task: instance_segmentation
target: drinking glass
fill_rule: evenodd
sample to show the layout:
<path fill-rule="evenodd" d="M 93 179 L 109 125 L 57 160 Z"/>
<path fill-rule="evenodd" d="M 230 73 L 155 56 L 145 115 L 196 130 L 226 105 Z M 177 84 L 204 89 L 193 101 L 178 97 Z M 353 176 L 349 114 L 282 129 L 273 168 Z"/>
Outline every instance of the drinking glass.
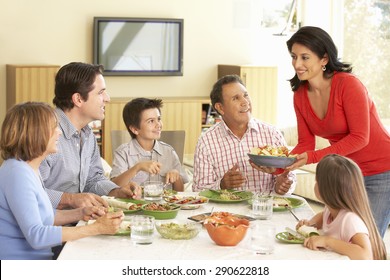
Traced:
<path fill-rule="evenodd" d="M 254 218 L 262 220 L 268 220 L 272 218 L 273 210 L 273 197 L 269 195 L 264 195 L 257 193 L 253 196 L 252 201 L 252 214 Z"/>
<path fill-rule="evenodd" d="M 141 187 L 143 187 L 144 199 L 150 201 L 158 201 L 162 199 L 163 192 L 163 188 L 164 184 L 162 182 L 156 181 L 147 181 L 143 183 L 142 182 Z"/>
<path fill-rule="evenodd" d="M 129 217 L 131 230 L 131 239 L 134 245 L 135 244 L 150 244 L 153 242 L 154 228 L 155 218 L 151 216 L 143 215 L 136 215 Z"/>
<path fill-rule="evenodd" d="M 258 221 L 257 223 L 252 224 L 250 228 L 251 230 L 251 243 L 250 241 L 251 250 L 256 254 L 271 254 L 274 252 L 275 242 L 275 228 L 273 225 L 267 224 L 263 224 Z"/>

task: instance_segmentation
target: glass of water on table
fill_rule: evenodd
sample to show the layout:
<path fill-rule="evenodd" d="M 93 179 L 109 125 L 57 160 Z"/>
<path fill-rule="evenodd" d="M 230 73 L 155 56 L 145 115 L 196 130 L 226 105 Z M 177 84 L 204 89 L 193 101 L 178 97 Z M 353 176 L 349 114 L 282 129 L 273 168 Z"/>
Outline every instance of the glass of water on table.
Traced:
<path fill-rule="evenodd" d="M 273 196 L 272 196 L 268 194 L 259 193 L 255 193 L 252 198 L 252 214 L 255 219 L 266 220 L 268 220 L 272 218 L 273 210 Z"/>
<path fill-rule="evenodd" d="M 154 233 L 155 219 L 154 217 L 145 215 L 135 215 L 130 217 L 129 218 L 130 222 L 131 234 L 130 234 L 133 244 L 139 244 L 143 245 L 148 244 L 152 244 L 153 240 Z"/>
<path fill-rule="evenodd" d="M 144 199 L 150 201 L 158 201 L 162 199 L 164 187 L 164 183 L 163 183 L 159 181 L 147 181 L 143 183 L 142 182 L 141 187 L 143 187 Z"/>

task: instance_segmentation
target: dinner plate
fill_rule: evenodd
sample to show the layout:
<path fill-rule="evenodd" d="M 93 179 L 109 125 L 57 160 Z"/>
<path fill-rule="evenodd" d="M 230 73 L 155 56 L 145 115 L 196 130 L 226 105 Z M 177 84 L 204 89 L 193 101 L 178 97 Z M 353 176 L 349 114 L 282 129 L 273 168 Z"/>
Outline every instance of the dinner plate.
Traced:
<path fill-rule="evenodd" d="M 142 205 L 148 203 L 143 200 L 126 199 L 124 198 L 116 198 L 117 200 L 125 202 L 130 202 L 132 203 L 139 204 L 139 207 L 136 209 L 132 210 L 128 210 L 120 208 L 115 208 L 114 206 L 114 211 L 123 211 L 124 214 L 129 214 L 137 212 L 141 210 Z"/>
<path fill-rule="evenodd" d="M 229 190 L 229 192 L 234 192 L 234 194 L 241 198 L 236 200 L 232 200 L 222 199 L 220 196 L 220 191 L 218 190 L 204 190 L 199 193 L 200 196 L 205 196 L 203 197 L 209 198 L 209 201 L 221 203 L 237 203 L 249 200 L 253 195 L 253 193 L 248 191 L 235 192 L 235 190 Z"/>
<path fill-rule="evenodd" d="M 288 201 L 289 201 L 291 208 L 296 208 L 300 207 L 306 203 L 302 200 L 297 198 L 287 197 L 279 197 L 284 199 Z M 283 206 L 274 206 L 273 209 L 274 212 L 285 211 L 287 211 L 287 208 Z M 252 200 L 248 200 L 249 205 L 251 206 L 252 204 Z"/>
<path fill-rule="evenodd" d="M 130 236 L 131 230 L 121 230 L 121 228 L 116 234 L 115 232 L 114 236 Z"/>
<path fill-rule="evenodd" d="M 257 165 L 260 166 L 272 167 L 279 168 L 284 168 L 292 164 L 296 161 L 296 157 L 291 157 L 273 156 L 257 155 L 248 153 L 249 158 Z"/>
<path fill-rule="evenodd" d="M 297 198 L 287 197 L 281 197 L 283 198 L 290 202 L 291 209 L 292 208 L 296 208 L 300 207 L 306 203 L 302 200 Z M 286 207 L 282 206 L 274 206 L 273 209 L 275 211 L 287 211 L 288 209 Z"/>
<path fill-rule="evenodd" d="M 304 240 L 298 239 L 294 237 L 290 234 L 287 232 L 281 232 L 277 234 L 276 235 L 276 239 L 277 239 L 282 242 L 286 243 L 299 244 L 303 244 L 304 242 Z"/>
<path fill-rule="evenodd" d="M 164 189 L 163 193 L 163 197 L 167 197 L 175 195 L 179 192 L 176 191 L 171 189 Z"/>
<path fill-rule="evenodd" d="M 182 210 L 191 210 L 199 208 L 202 205 L 207 204 L 209 200 L 207 197 L 201 196 L 191 196 L 179 195 L 176 195 L 172 196 L 164 197 L 164 200 L 169 203 L 180 205 Z M 196 200 L 201 200 L 195 203 L 190 203 L 190 202 Z M 182 201 L 178 203 L 175 202 L 178 201 Z M 189 199 L 184 201 L 183 200 L 183 199 Z"/>

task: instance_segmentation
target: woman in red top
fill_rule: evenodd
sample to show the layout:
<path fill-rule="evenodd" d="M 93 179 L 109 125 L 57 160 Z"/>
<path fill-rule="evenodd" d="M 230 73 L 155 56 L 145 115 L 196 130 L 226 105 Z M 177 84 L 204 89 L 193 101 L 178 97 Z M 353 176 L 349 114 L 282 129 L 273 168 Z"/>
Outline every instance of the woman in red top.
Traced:
<path fill-rule="evenodd" d="M 296 114 L 298 131 L 298 144 L 291 152 L 291 154 L 298 154 L 296 162 L 286 169 L 293 170 L 306 164 L 317 163 L 326 155 L 334 153 L 351 158 L 358 164 L 364 176 L 366 189 L 369 197 L 371 208 L 381 235 L 383 237 L 389 224 L 390 215 L 390 135 L 382 124 L 376 110 L 375 105 L 369 96 L 365 86 L 352 73 L 352 68 L 350 64 L 339 61 L 336 47 L 331 37 L 323 30 L 317 27 L 306 26 L 299 29 L 287 42 L 288 49 L 292 58 L 292 64 L 296 73 L 290 82 L 294 95 L 294 106 Z M 315 150 L 315 135 L 329 140 L 330 146 L 320 150 Z"/>

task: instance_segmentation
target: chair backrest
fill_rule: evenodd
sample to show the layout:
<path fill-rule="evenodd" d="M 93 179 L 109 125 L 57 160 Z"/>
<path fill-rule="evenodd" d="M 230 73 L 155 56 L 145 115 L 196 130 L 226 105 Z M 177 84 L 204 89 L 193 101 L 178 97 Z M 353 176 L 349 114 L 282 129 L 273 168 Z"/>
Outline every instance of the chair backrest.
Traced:
<path fill-rule="evenodd" d="M 111 133 L 111 142 L 112 154 L 113 156 L 115 151 L 121 144 L 129 142 L 131 139 L 131 137 L 128 131 L 124 130 L 112 130 Z"/>
<path fill-rule="evenodd" d="M 181 163 L 182 165 L 183 163 L 184 152 L 185 140 L 185 130 L 173 130 L 171 131 L 163 131 L 161 132 L 161 136 L 159 140 L 168 144 L 172 146 L 176 152 L 178 156 Z"/>
<path fill-rule="evenodd" d="M 181 164 L 183 164 L 184 151 L 185 139 L 185 130 L 173 130 L 171 131 L 162 131 L 160 141 L 164 142 L 172 146 L 178 155 Z M 111 130 L 111 137 L 112 155 L 114 152 L 121 144 L 129 142 L 131 140 L 131 136 L 129 135 L 128 131 L 124 130 Z"/>

